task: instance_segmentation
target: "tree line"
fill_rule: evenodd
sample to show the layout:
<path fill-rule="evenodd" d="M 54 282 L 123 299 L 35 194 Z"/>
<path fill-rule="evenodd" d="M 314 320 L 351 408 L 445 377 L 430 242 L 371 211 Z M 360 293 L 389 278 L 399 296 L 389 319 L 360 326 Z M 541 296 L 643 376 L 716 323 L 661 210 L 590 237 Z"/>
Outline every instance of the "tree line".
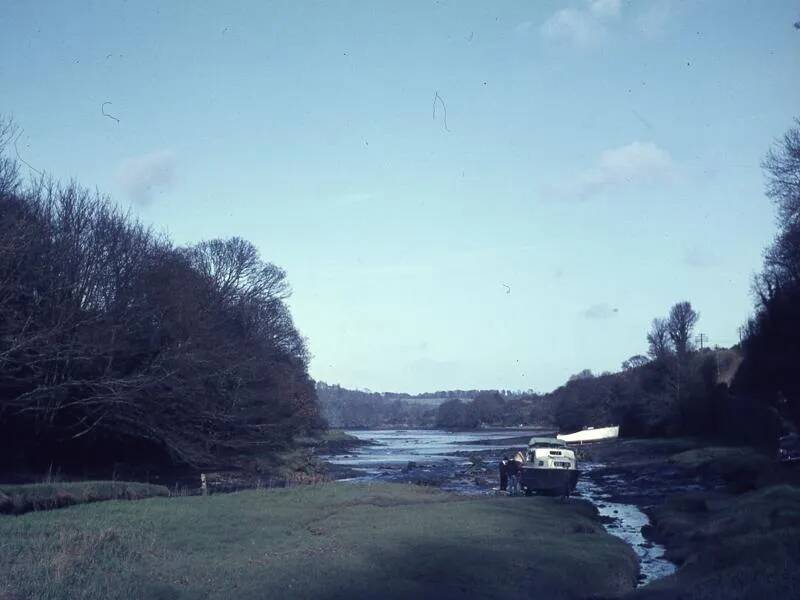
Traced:
<path fill-rule="evenodd" d="M 295 326 L 286 303 L 290 290 L 284 270 L 262 259 L 252 243 L 238 238 L 208 240 L 191 246 L 177 247 L 165 236 L 156 234 L 103 197 L 72 182 L 64 185 L 43 176 L 29 183 L 22 180 L 19 163 L 5 151 L 16 130 L 11 120 L 0 121 L 0 461 L 7 466 L 62 464 L 109 464 L 120 461 L 209 466 L 240 464 L 245 457 L 288 446 L 296 434 L 323 426 L 312 381 L 307 374 L 308 350 Z"/>
<path fill-rule="evenodd" d="M 754 315 L 741 327 L 741 343 L 731 349 L 697 349 L 692 345 L 693 331 L 699 316 L 688 302 L 676 303 L 666 317 L 654 319 L 647 335 L 648 356 L 636 355 L 624 362 L 620 373 L 596 377 L 578 377 L 553 393 L 561 397 L 557 404 L 557 423 L 568 429 L 609 421 L 620 422 L 627 435 L 703 435 L 729 443 L 749 444 L 774 450 L 780 435 L 797 431 L 800 426 L 800 251 L 800 120 L 796 119 L 794 125 L 772 146 L 761 165 L 766 177 L 766 195 L 775 205 L 778 231 L 774 241 L 764 251 L 764 267 L 754 278 L 752 289 L 755 301 Z"/>
<path fill-rule="evenodd" d="M 765 251 L 762 271 L 753 280 L 753 291 L 755 302 L 755 313 L 742 328 L 742 346 L 744 359 L 735 379 L 733 388 L 743 400 L 743 410 L 761 425 L 760 429 L 778 428 L 784 434 L 800 428 L 800 119 L 795 119 L 794 126 L 772 145 L 762 164 L 766 177 L 766 192 L 776 208 L 777 234 L 773 242 Z"/>

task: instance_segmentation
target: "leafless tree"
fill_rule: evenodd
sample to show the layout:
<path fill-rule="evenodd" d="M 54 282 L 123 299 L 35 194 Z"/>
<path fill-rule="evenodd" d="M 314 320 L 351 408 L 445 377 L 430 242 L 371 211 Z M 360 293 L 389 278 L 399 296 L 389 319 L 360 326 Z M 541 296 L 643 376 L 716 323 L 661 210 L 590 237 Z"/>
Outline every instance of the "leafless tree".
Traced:
<path fill-rule="evenodd" d="M 800 117 L 795 122 L 795 127 L 789 129 L 779 141 L 768 151 L 767 155 L 762 163 L 762 167 L 767 174 L 767 182 L 766 193 L 777 205 L 779 226 L 783 229 L 794 226 L 800 225 Z"/>
<path fill-rule="evenodd" d="M 800 119 L 795 119 L 795 125 L 770 150 L 762 163 L 767 179 L 766 191 L 777 207 L 778 227 L 778 234 L 774 242 L 765 252 L 764 272 L 755 278 L 754 290 L 759 303 L 763 308 L 784 286 L 800 284 Z"/>
<path fill-rule="evenodd" d="M 64 185 L 43 177 L 23 186 L 13 162 L 2 153 L 2 140 L 13 131 L 5 121 L 0 122 L 0 458 L 42 446 L 84 443 L 110 451 L 113 445 L 137 444 L 167 452 L 176 462 L 215 465 L 247 453 L 255 446 L 279 447 L 319 420 L 315 390 L 307 372 L 308 355 L 304 341 L 294 326 L 286 301 L 290 290 L 283 269 L 262 260 L 253 244 L 237 238 L 205 242 L 180 250 L 113 206 L 106 198 L 72 183 Z"/>
<path fill-rule="evenodd" d="M 699 314 L 692 308 L 691 303 L 687 301 L 683 301 L 675 304 L 671 309 L 668 320 L 668 333 L 676 352 L 679 356 L 683 356 L 691 350 L 691 341 L 694 327 L 699 319 Z"/>
<path fill-rule="evenodd" d="M 670 336 L 668 320 L 661 318 L 656 318 L 652 320 L 650 332 L 647 334 L 648 350 L 648 354 L 655 360 L 661 359 L 669 355 L 672 350 L 672 342 Z"/>

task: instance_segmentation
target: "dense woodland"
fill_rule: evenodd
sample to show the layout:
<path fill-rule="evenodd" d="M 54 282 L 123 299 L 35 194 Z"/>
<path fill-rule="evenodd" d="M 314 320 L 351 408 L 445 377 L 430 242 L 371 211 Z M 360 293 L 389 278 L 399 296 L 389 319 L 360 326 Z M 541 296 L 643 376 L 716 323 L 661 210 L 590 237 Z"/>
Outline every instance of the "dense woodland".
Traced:
<path fill-rule="evenodd" d="M 248 457 L 287 447 L 295 435 L 322 427 L 314 387 L 307 373 L 308 353 L 286 306 L 289 288 L 284 270 L 262 259 L 253 244 L 241 239 L 212 240 L 178 248 L 164 236 L 155 234 L 103 197 L 73 183 L 61 184 L 44 177 L 26 183 L 20 175 L 21 165 L 6 153 L 0 155 L 0 461 L 6 469 L 107 465 L 130 462 L 214 467 L 239 464 Z M 9 120 L 0 123 L 0 151 L 7 150 L 15 128 Z"/>

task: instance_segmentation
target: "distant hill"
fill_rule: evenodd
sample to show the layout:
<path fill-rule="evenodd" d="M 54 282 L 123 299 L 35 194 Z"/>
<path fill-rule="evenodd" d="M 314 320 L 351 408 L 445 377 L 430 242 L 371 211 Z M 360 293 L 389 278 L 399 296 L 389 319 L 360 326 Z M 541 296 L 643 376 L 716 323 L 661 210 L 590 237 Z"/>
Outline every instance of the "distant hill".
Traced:
<path fill-rule="evenodd" d="M 491 426 L 503 427 L 530 426 L 552 427 L 564 431 L 579 430 L 586 426 L 621 425 L 623 436 L 697 434 L 709 431 L 721 412 L 727 411 L 726 398 L 718 389 L 727 390 L 742 360 L 739 350 L 719 348 L 691 351 L 679 359 L 673 353 L 654 361 L 640 355 L 624 363 L 619 372 L 596 375 L 587 369 L 571 377 L 565 384 L 546 394 L 489 390 L 455 390 L 416 395 L 352 390 L 319 382 L 316 387 L 322 413 L 332 427 L 437 427 L 449 429 L 466 429 Z"/>
<path fill-rule="evenodd" d="M 373 392 L 369 390 L 356 390 L 344 388 L 338 385 L 317 381 L 316 388 L 322 414 L 331 427 L 345 428 L 394 427 L 431 427 L 435 425 L 439 406 L 446 402 L 456 400 L 467 404 L 480 395 L 488 392 L 484 390 L 452 390 L 429 392 L 415 395 L 395 392 Z M 495 393 L 509 398 L 522 396 L 523 392 L 498 391 L 492 390 L 487 393 Z"/>

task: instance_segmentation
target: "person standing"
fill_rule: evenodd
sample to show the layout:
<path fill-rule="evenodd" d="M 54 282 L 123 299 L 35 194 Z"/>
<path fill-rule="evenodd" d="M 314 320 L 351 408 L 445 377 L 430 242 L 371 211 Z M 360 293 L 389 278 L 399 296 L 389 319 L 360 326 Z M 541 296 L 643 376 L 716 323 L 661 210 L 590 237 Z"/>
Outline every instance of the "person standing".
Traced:
<path fill-rule="evenodd" d="M 508 483 L 508 467 L 509 461 L 507 456 L 503 456 L 499 466 L 500 488 L 499 486 L 500 491 L 506 491 Z"/>
<path fill-rule="evenodd" d="M 510 460 L 507 465 L 508 485 L 508 491 L 509 495 L 513 496 L 517 494 L 519 490 L 520 463 L 515 460 Z"/>

